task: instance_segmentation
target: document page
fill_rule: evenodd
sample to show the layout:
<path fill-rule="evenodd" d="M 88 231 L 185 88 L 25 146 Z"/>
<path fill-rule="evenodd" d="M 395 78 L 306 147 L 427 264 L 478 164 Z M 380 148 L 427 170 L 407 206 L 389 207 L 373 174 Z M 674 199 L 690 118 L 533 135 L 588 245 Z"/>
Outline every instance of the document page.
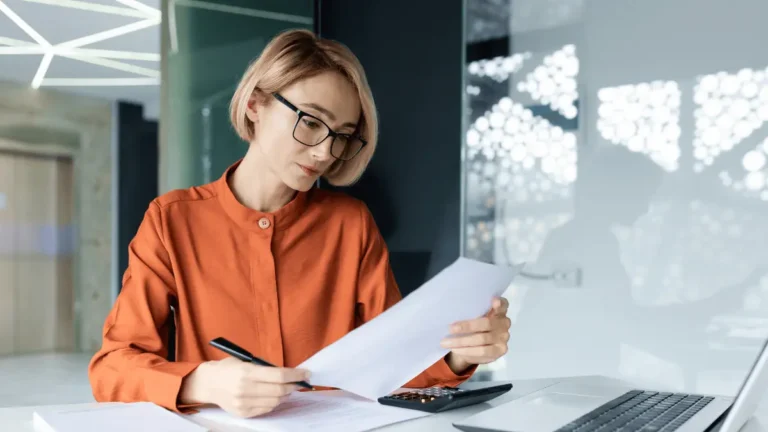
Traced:
<path fill-rule="evenodd" d="M 429 415 L 424 412 L 387 406 L 342 391 L 319 391 L 317 392 L 297 392 L 292 394 L 285 403 L 277 407 L 276 410 L 263 416 L 247 419 L 236 417 L 218 408 L 202 408 L 197 414 L 191 414 L 203 424 L 208 424 L 236 426 L 240 429 L 254 430 L 268 432 L 301 432 L 305 431 L 318 432 L 361 432 Z"/>
<path fill-rule="evenodd" d="M 32 424 L 36 431 L 75 432 L 101 432 L 105 431 L 116 432 L 151 431 L 178 432 L 206 432 L 206 429 L 188 420 L 182 416 L 171 412 L 157 405 L 146 402 L 136 403 L 117 403 L 89 406 L 40 407 L 34 411 Z"/>
<path fill-rule="evenodd" d="M 401 387 L 450 352 L 440 346 L 441 339 L 449 335 L 450 325 L 457 321 L 472 319 L 482 316 L 490 309 L 493 297 L 503 294 L 523 266 L 512 267 L 489 264 L 465 258 L 459 259 L 387 311 L 317 353 L 297 367 L 311 371 L 310 385 L 336 387 L 373 400 L 386 395 Z"/>

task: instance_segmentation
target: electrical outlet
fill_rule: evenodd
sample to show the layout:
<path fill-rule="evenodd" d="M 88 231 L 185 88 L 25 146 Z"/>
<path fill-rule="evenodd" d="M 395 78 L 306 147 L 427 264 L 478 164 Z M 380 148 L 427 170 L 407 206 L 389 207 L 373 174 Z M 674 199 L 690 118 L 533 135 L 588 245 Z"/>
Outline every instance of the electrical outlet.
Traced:
<path fill-rule="evenodd" d="M 552 273 L 552 279 L 556 286 L 560 287 L 569 288 L 579 288 L 582 284 L 582 269 L 577 267 L 577 268 L 566 270 L 557 270 Z"/>

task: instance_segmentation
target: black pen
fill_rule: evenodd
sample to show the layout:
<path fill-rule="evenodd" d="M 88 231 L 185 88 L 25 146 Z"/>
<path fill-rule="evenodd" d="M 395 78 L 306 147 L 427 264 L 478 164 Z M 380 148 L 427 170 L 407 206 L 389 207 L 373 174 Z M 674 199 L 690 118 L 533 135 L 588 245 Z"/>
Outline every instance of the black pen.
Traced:
<path fill-rule="evenodd" d="M 243 361 L 254 363 L 258 365 L 269 367 L 277 367 L 259 358 L 254 356 L 249 352 L 228 340 L 222 337 L 219 337 L 209 342 L 211 343 L 209 344 L 226 353 Z M 313 390 L 313 386 L 304 381 L 294 383 L 306 389 Z"/>

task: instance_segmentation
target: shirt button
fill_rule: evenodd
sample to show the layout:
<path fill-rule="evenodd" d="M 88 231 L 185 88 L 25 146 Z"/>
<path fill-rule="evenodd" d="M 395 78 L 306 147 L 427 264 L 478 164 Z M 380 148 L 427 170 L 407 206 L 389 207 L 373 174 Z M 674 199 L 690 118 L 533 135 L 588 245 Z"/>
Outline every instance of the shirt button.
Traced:
<path fill-rule="evenodd" d="M 269 219 L 265 218 L 261 218 L 258 222 L 260 228 L 265 229 L 266 229 L 270 227 L 270 223 Z"/>

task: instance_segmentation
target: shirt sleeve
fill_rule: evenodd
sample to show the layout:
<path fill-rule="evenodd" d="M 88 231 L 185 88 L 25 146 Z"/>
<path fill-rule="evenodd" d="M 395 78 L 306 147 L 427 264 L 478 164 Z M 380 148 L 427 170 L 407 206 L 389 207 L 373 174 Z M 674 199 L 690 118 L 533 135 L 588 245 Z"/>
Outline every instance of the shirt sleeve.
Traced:
<path fill-rule="evenodd" d="M 168 320 L 172 303 L 175 297 L 174 280 L 169 257 L 162 239 L 161 211 L 159 205 L 153 201 L 147 211 L 136 235 L 129 245 L 128 267 L 123 277 L 122 289 L 105 321 L 102 346 L 89 363 L 88 372 L 94 397 L 99 402 L 132 402 L 147 401 L 177 412 L 186 406 L 180 406 L 177 401 L 183 378 L 192 372 L 200 362 L 171 362 L 167 360 L 168 348 Z"/>
<path fill-rule="evenodd" d="M 358 311 L 360 319 L 364 323 L 374 318 L 401 300 L 401 295 L 390 266 L 388 250 L 371 214 L 366 206 L 362 204 L 363 244 L 363 252 L 358 279 Z M 444 357 L 403 386 L 409 388 L 423 388 L 435 386 L 446 386 L 455 387 L 469 379 L 476 370 L 477 364 L 471 367 L 461 375 L 454 374 Z"/>

